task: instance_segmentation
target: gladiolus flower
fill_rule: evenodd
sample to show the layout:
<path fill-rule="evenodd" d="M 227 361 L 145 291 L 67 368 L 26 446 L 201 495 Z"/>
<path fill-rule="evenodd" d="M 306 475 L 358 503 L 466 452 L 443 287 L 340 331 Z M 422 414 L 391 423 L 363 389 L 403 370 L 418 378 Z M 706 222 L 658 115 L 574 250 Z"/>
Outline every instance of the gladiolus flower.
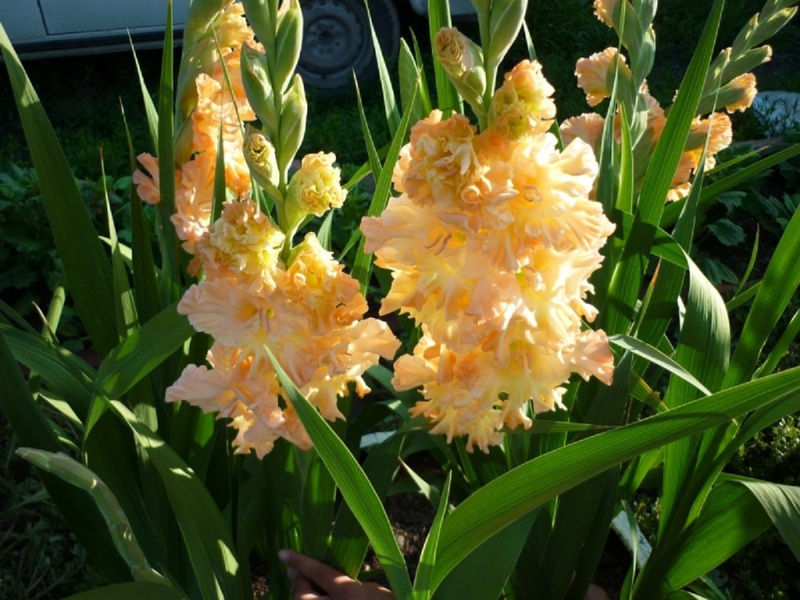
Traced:
<path fill-rule="evenodd" d="M 613 27 L 614 25 L 612 17 L 617 0 L 595 0 L 593 5 L 595 14 L 599 20 L 600 20 L 609 27 Z"/>
<path fill-rule="evenodd" d="M 575 74 L 578 80 L 578 85 L 586 94 L 587 103 L 591 106 L 595 106 L 611 95 L 609 83 L 609 76 L 613 79 L 614 67 L 617 60 L 621 60 L 624 65 L 625 58 L 618 53 L 617 48 L 609 47 L 599 53 L 594 54 L 587 58 L 577 60 Z"/>
<path fill-rule="evenodd" d="M 412 355 L 400 357 L 395 363 L 395 389 L 421 388 L 423 398 L 411 412 L 433 420 L 432 432 L 465 437 L 468 450 L 477 447 L 485 451 L 502 440 L 503 427 L 530 426 L 531 413 L 560 407 L 565 384 L 573 371 L 584 377 L 592 374 L 609 384 L 613 371 L 613 359 L 604 334 L 582 329 L 582 321 L 592 321 L 598 311 L 586 301 L 592 290 L 587 278 L 601 265 L 600 249 L 614 229 L 598 203 L 589 200 L 598 167 L 590 146 L 576 139 L 560 153 L 554 136 L 542 132 L 543 120 L 526 119 L 519 124 L 520 134 L 513 140 L 498 132 L 503 120 L 478 135 L 460 115 L 443 121 L 436 112 L 416 126 L 395 173 L 395 186 L 402 195 L 390 199 L 382 215 L 361 220 L 366 252 L 375 252 L 377 265 L 392 271 L 393 284 L 381 307 L 381 314 L 400 309 L 422 326 L 423 335 Z M 527 97 L 547 98 L 553 89 L 544 81 L 539 90 L 530 89 Z M 538 68 L 526 61 L 515 75 L 539 73 Z M 442 166 L 451 177 L 443 177 Z"/>
<path fill-rule="evenodd" d="M 720 92 L 721 95 L 725 94 L 736 95 L 736 98 L 725 106 L 728 113 L 732 113 L 738 110 L 743 112 L 751 106 L 757 94 L 756 79 L 752 73 L 745 73 L 730 81 Z"/>
<path fill-rule="evenodd" d="M 476 130 L 465 115 L 456 115 L 442 122 L 442 112 L 435 109 L 429 116 L 412 127 L 409 144 L 403 149 L 393 175 L 393 181 L 397 190 L 408 194 L 415 204 L 423 206 L 435 203 L 440 206 L 450 206 L 460 204 L 462 191 L 479 176 L 477 158 L 471 142 Z"/>
<path fill-rule="evenodd" d="M 503 137 L 510 140 L 516 140 L 523 136 L 546 132 L 550 127 L 556 113 L 555 104 L 551 97 L 555 90 L 544 77 L 539 62 L 524 60 L 505 75 L 503 84 L 495 94 L 491 107 L 492 123 L 498 133 Z"/>
<path fill-rule="evenodd" d="M 341 208 L 348 192 L 340 185 L 340 169 L 334 166 L 335 154 L 321 152 L 304 156 L 302 160 L 300 169 L 293 175 L 288 188 L 286 206 L 287 214 L 292 211 L 298 212 L 301 218 L 310 215 L 321 216 L 332 208 Z"/>

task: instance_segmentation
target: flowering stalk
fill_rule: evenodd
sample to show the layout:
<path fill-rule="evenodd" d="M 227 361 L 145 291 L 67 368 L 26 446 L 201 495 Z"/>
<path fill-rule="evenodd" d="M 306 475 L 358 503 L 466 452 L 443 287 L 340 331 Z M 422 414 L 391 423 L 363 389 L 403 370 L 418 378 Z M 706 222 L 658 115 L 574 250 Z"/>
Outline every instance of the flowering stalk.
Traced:
<path fill-rule="evenodd" d="M 424 399 L 410 411 L 434 420 L 432 432 L 465 437 L 468 451 L 477 446 L 485 452 L 503 440 L 503 427 L 531 426 L 531 413 L 562 407 L 563 386 L 572 371 L 611 383 L 613 361 L 604 333 L 581 328 L 582 319 L 593 320 L 598 311 L 586 302 L 589 275 L 601 265 L 599 250 L 614 227 L 603 214 L 600 204 L 588 199 L 598 167 L 590 147 L 579 140 L 559 153 L 554 136 L 548 132 L 554 118 L 553 89 L 543 77 L 539 64 L 524 60 L 508 74 L 491 101 L 492 125 L 479 134 L 463 114 L 444 119 L 438 110 L 412 128 L 410 143 L 403 149 L 392 181 L 402 196 L 391 199 L 381 216 L 362 219 L 361 229 L 366 239 L 365 251 L 376 253 L 376 265 L 392 270 L 393 284 L 381 307 L 381 315 L 398 309 L 414 318 L 424 334 L 412 354 L 397 359 L 393 384 L 399 390 L 421 386 Z"/>

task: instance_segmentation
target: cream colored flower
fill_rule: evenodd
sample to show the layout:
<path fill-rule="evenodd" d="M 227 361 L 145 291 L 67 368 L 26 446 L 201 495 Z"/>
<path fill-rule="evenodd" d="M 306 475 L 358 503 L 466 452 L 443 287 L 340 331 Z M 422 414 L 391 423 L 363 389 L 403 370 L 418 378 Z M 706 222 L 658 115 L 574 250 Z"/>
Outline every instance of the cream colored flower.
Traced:
<path fill-rule="evenodd" d="M 757 94 L 756 81 L 755 75 L 751 73 L 745 73 L 732 80 L 724 86 L 720 93 L 722 95 L 727 93 L 736 98 L 725 106 L 728 113 L 732 113 L 738 110 L 743 112 L 751 106 Z"/>
<path fill-rule="evenodd" d="M 196 246 L 196 254 L 204 269 L 205 277 L 232 277 L 252 283 L 257 290 L 263 288 L 267 291 L 274 290 L 278 267 L 278 258 L 284 242 L 284 234 L 275 226 L 267 215 L 263 214 L 252 201 L 226 203 L 220 217 L 209 229 L 208 233 L 199 240 Z"/>
<path fill-rule="evenodd" d="M 472 145 L 475 129 L 464 115 L 456 114 L 443 121 L 441 111 L 435 109 L 430 115 L 412 127 L 409 143 L 402 150 L 393 175 L 393 181 L 397 191 L 406 192 L 413 202 L 419 206 L 434 205 L 445 207 L 457 205 L 462 201 L 461 192 L 479 176 L 477 158 Z"/>
<path fill-rule="evenodd" d="M 459 77 L 469 72 L 476 64 L 476 60 L 469 39 L 456 28 L 441 28 L 436 35 L 434 41 L 436 56 L 445 69 L 454 76 Z"/>
<path fill-rule="evenodd" d="M 617 48 L 610 47 L 600 52 L 594 54 L 587 58 L 582 58 L 577 61 L 575 73 L 578 81 L 578 85 L 586 94 L 587 103 L 591 106 L 595 106 L 611 95 L 611 83 L 613 83 L 614 67 L 618 58 L 625 64 L 625 58 L 619 54 Z"/>
<path fill-rule="evenodd" d="M 392 287 L 381 305 L 381 314 L 397 310 L 407 314 L 422 326 L 423 336 L 412 354 L 396 359 L 394 384 L 397 389 L 420 387 L 424 398 L 411 412 L 432 419 L 434 433 L 466 437 L 467 449 L 487 449 L 501 441 L 504 427 L 529 426 L 534 412 L 558 408 L 571 373 L 594 375 L 609 383 L 614 364 L 604 335 L 583 329 L 598 313 L 587 299 L 592 290 L 588 279 L 603 261 L 599 251 L 614 228 L 598 203 L 589 200 L 598 166 L 590 146 L 576 138 L 560 153 L 554 135 L 531 129 L 515 141 L 498 133 L 496 124 L 482 133 L 462 136 L 453 153 L 439 150 L 455 136 L 413 137 L 394 178 L 401 197 L 391 198 L 381 216 L 362 219 L 366 252 L 374 252 L 377 265 L 392 271 Z M 452 154 L 465 157 L 469 182 L 450 195 L 430 193 L 432 184 L 440 178 L 439 164 L 452 165 Z M 435 118 L 419 126 L 424 133 L 440 125 Z M 416 198 L 429 196 L 433 201 L 419 202 Z M 426 161 L 429 155 L 448 159 Z"/>
<path fill-rule="evenodd" d="M 612 18 L 615 6 L 618 0 L 594 0 L 594 11 L 596 16 L 605 24 L 610 27 L 614 26 Z"/>
<path fill-rule="evenodd" d="M 495 92 L 491 109 L 492 125 L 501 136 L 510 140 L 516 140 L 524 136 L 547 132 L 551 126 L 556 113 L 555 104 L 551 97 L 555 90 L 544 77 L 539 62 L 524 60 L 505 75 L 503 85 Z"/>
<path fill-rule="evenodd" d="M 348 192 L 340 185 L 340 169 L 332 166 L 336 158 L 334 153 L 320 153 L 310 154 L 303 157 L 300 169 L 293 175 L 288 188 L 286 212 L 296 211 L 303 216 L 310 215 L 321 216 L 332 208 L 341 208 Z"/>
<path fill-rule="evenodd" d="M 581 115 L 564 120 L 560 126 L 560 133 L 564 144 L 567 145 L 577 138 L 582 140 L 597 150 L 597 142 L 600 138 L 604 126 L 605 120 L 602 116 L 596 113 L 586 113 Z"/>

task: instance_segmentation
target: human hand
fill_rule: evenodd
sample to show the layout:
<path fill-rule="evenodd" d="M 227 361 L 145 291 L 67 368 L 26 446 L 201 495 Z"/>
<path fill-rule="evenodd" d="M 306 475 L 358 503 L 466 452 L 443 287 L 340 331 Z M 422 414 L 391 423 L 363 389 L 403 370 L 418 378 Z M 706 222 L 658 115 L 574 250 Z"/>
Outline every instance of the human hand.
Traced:
<path fill-rule="evenodd" d="M 392 592 L 386 588 L 374 583 L 360 583 L 326 564 L 304 555 L 290 550 L 285 549 L 278 552 L 279 557 L 287 566 L 287 571 L 292 584 L 293 600 L 395 600 Z"/>

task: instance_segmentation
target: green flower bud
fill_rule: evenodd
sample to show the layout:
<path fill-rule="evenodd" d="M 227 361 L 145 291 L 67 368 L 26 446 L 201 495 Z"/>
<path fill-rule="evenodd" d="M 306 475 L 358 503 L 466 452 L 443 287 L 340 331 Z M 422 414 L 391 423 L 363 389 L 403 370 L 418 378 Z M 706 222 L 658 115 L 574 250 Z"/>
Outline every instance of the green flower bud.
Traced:
<path fill-rule="evenodd" d="M 270 80 L 266 56 L 257 50 L 248 46 L 243 46 L 241 58 L 242 79 L 248 101 L 259 119 L 274 140 L 277 136 L 279 125 L 279 116 L 276 111 L 272 86 Z"/>
<path fill-rule="evenodd" d="M 767 40 L 773 36 L 789 22 L 794 16 L 798 10 L 796 6 L 795 7 L 785 8 L 770 15 L 768 19 L 760 21 L 757 33 L 751 41 L 751 47 L 756 46 Z"/>
<path fill-rule="evenodd" d="M 518 35 L 525 16 L 527 5 L 527 0 L 496 0 L 492 3 L 489 24 L 489 44 L 487 62 L 491 61 L 494 64 L 499 64 Z"/>
<path fill-rule="evenodd" d="M 303 26 L 302 11 L 298 0 L 290 0 L 281 7 L 282 13 L 279 17 L 276 41 L 276 62 L 273 83 L 275 87 L 280 93 L 284 92 L 297 65 L 301 51 Z"/>
<path fill-rule="evenodd" d="M 278 11 L 277 6 L 278 0 L 241 0 L 244 6 L 247 19 L 256 36 L 268 52 L 275 47 L 275 33 L 277 29 Z"/>
<path fill-rule="evenodd" d="M 284 96 L 280 119 L 278 151 L 278 164 L 280 171 L 285 173 L 303 141 L 306 126 L 307 104 L 302 79 L 299 75 L 295 75 L 291 86 Z"/>

